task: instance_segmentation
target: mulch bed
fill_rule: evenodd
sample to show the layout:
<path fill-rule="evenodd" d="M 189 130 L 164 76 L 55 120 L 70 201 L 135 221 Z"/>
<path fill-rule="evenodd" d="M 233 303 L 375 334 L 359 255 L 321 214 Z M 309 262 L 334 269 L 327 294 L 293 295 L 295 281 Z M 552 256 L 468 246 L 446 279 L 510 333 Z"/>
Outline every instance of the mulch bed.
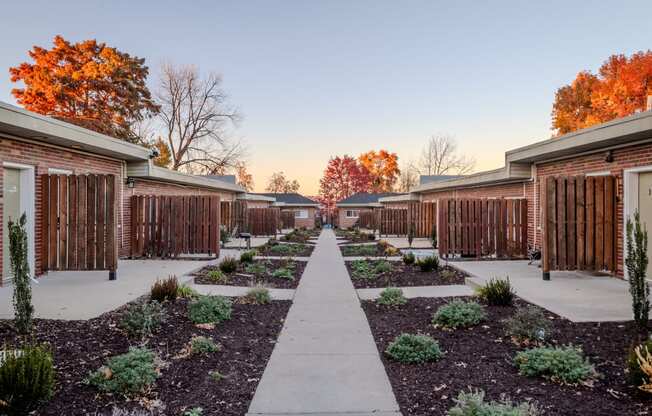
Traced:
<path fill-rule="evenodd" d="M 366 301 L 362 304 L 403 415 L 444 415 L 448 409 L 454 406 L 453 400 L 460 391 L 476 388 L 485 390 L 488 400 L 499 400 L 502 393 L 517 401 L 531 400 L 536 402 L 546 415 L 652 415 L 652 395 L 646 395 L 628 384 L 624 372 L 627 351 L 640 337 L 633 323 L 573 323 L 549 313 L 555 330 L 553 342 L 560 345 L 573 344 L 581 347 L 601 375 L 593 387 L 579 386 L 561 386 L 543 379 L 520 376 L 511 361 L 519 349 L 504 334 L 502 320 L 512 315 L 515 307 L 487 307 L 488 319 L 481 325 L 471 329 L 452 331 L 437 330 L 430 323 L 432 315 L 438 307 L 446 303 L 445 299 L 417 298 L 398 308 L 379 305 L 372 301 Z M 439 362 L 417 365 L 400 364 L 387 358 L 384 352 L 393 338 L 403 332 L 428 334 L 437 340 L 446 354 Z M 525 305 L 520 299 L 518 304 Z"/>
<path fill-rule="evenodd" d="M 401 261 L 389 261 L 393 269 L 389 272 L 383 273 L 379 275 L 374 279 L 353 278 L 351 261 L 346 261 L 345 263 L 355 289 L 366 288 L 400 287 L 415 286 L 459 285 L 465 283 L 466 274 L 460 270 L 447 266 L 441 267 L 438 271 L 426 272 L 421 272 L 417 266 L 413 265 L 406 265 Z M 377 260 L 363 260 L 375 264 L 379 261 Z"/>
<path fill-rule="evenodd" d="M 377 243 L 373 244 L 351 244 L 347 242 L 343 244 L 339 244 L 340 249 L 343 257 L 385 257 L 385 250 L 382 246 Z M 356 247 L 374 247 L 376 252 L 367 254 L 368 253 L 360 254 L 356 252 Z"/>
<path fill-rule="evenodd" d="M 273 348 L 290 305 L 291 301 L 275 301 L 265 305 L 234 304 L 232 318 L 209 330 L 196 328 L 187 317 L 187 300 L 179 300 L 166 306 L 167 320 L 148 341 L 147 347 L 156 351 L 159 357 L 169 364 L 146 397 L 147 400 L 160 400 L 165 407 L 161 413 L 167 415 L 179 415 L 188 408 L 201 407 L 205 414 L 238 415 L 245 414 Z M 130 339 L 115 326 L 119 321 L 120 311 L 114 311 L 88 321 L 37 320 L 35 334 L 37 341 L 49 343 L 53 351 L 56 368 L 56 394 L 35 413 L 39 415 L 110 415 L 114 406 L 130 409 L 140 407 L 138 403 L 121 397 L 102 394 L 95 388 L 82 383 L 88 374 L 103 365 L 108 357 L 127 352 L 129 346 L 138 344 L 139 340 Z M 193 336 L 210 336 L 223 347 L 220 352 L 183 358 L 174 358 Z M 0 343 L 17 341 L 10 321 L 0 321 Z M 226 377 L 218 382 L 207 374 L 212 370 L 217 370 Z"/>
<path fill-rule="evenodd" d="M 294 252 L 290 255 L 284 254 L 280 254 L 272 250 L 273 245 L 266 244 L 260 247 L 256 248 L 258 255 L 263 256 L 274 256 L 297 257 L 309 257 L 312 253 L 316 245 L 312 244 L 279 243 L 278 243 L 277 245 L 292 245 L 296 246 L 299 245 L 302 247 L 300 251 Z"/>
<path fill-rule="evenodd" d="M 297 287 L 307 263 L 299 261 L 290 261 L 294 266 L 294 273 L 293 271 L 294 280 L 290 280 L 272 276 L 273 271 L 285 266 L 286 261 L 277 259 L 268 259 L 264 260 L 260 260 L 255 260 L 254 263 L 263 264 L 266 268 L 266 274 L 261 276 L 254 276 L 247 273 L 245 264 L 239 264 L 237 271 L 228 275 L 228 281 L 223 283 L 217 283 L 211 280 L 208 276 L 208 272 L 214 270 L 219 270 L 219 266 L 206 266 L 195 274 L 195 283 L 202 284 L 236 286 L 251 286 L 259 284 L 272 288 L 283 288 L 292 289 Z"/>

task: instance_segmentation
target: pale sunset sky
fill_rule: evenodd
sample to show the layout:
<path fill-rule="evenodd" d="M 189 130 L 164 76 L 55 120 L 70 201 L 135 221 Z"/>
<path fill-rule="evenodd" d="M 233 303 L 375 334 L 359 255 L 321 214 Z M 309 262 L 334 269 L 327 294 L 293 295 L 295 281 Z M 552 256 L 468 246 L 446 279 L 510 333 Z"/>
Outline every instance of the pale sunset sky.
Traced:
<path fill-rule="evenodd" d="M 316 195 L 319 181 L 330 155 L 357 155 L 367 150 L 384 148 L 397 153 L 401 160 L 416 159 L 431 133 L 444 133 L 454 136 L 463 152 L 477 158 L 477 171 L 502 167 L 504 151 L 550 137 L 550 113 L 555 90 L 584 69 L 595 71 L 610 54 L 652 49 L 651 1 L 549 1 L 545 2 L 499 1 L 188 1 L 16 1 L 3 3 L 0 30 L 0 100 L 13 103 L 8 68 L 28 59 L 27 52 L 33 45 L 51 48 L 53 36 L 60 34 L 70 42 L 93 38 L 145 59 L 150 69 L 150 89 L 156 88 L 160 63 L 167 61 L 177 64 L 195 64 L 203 73 L 220 72 L 231 101 L 244 116 L 235 134 L 245 140 L 249 149 L 248 163 L 258 192 L 263 190 L 271 173 L 283 170 L 289 178 L 299 180 L 302 194 Z"/>

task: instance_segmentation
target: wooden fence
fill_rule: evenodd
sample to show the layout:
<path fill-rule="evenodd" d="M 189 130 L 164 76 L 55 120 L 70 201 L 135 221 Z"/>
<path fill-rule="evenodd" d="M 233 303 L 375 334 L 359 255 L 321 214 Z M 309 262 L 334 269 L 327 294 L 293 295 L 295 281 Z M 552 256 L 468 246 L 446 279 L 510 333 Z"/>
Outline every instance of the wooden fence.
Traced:
<path fill-rule="evenodd" d="M 131 197 L 131 257 L 146 257 L 173 258 L 189 254 L 206 254 L 212 256 L 219 256 L 220 228 L 220 198 L 215 196 L 145 196 L 140 195 Z"/>
<path fill-rule="evenodd" d="M 543 256 L 542 267 L 544 273 L 553 270 L 604 270 L 615 272 L 617 265 L 617 178 L 613 176 L 586 177 L 582 176 L 572 176 L 568 177 L 546 177 L 543 193 Z"/>
<path fill-rule="evenodd" d="M 391 235 L 400 236 L 405 236 L 408 232 L 408 210 L 404 209 L 391 209 L 384 208 L 376 210 L 379 234 L 387 236 Z"/>
<path fill-rule="evenodd" d="M 426 202 L 422 203 L 416 202 L 412 202 L 408 204 L 407 213 L 407 217 L 408 227 L 413 226 L 414 228 L 414 237 L 431 237 L 434 228 L 436 228 L 437 220 L 437 206 L 436 202 Z"/>
<path fill-rule="evenodd" d="M 279 208 L 250 208 L 247 210 L 248 214 L 248 224 L 247 231 L 254 236 L 275 236 L 281 225 L 281 216 Z"/>
<path fill-rule="evenodd" d="M 281 223 L 281 228 L 284 229 L 294 229 L 295 227 L 295 212 L 293 211 L 283 211 L 280 213 Z"/>
<path fill-rule="evenodd" d="M 116 177 L 112 175 L 41 175 L 41 199 L 42 219 L 41 223 L 42 243 L 41 247 L 43 271 L 52 270 L 110 270 L 110 278 L 114 278 L 117 267 L 117 220 Z"/>
<path fill-rule="evenodd" d="M 377 222 L 378 213 L 372 210 L 359 211 L 359 218 L 357 224 L 360 228 L 371 229 L 369 230 L 374 230 L 378 229 Z"/>
<path fill-rule="evenodd" d="M 442 257 L 458 256 L 477 257 L 490 256 L 500 258 L 527 258 L 527 199 L 439 199 L 439 217 L 438 238 L 439 252 Z"/>
<path fill-rule="evenodd" d="M 224 226 L 230 233 L 236 230 L 240 232 L 246 231 L 248 218 L 247 211 L 247 201 L 235 200 L 237 201 L 221 201 L 220 206 L 220 224 Z"/>

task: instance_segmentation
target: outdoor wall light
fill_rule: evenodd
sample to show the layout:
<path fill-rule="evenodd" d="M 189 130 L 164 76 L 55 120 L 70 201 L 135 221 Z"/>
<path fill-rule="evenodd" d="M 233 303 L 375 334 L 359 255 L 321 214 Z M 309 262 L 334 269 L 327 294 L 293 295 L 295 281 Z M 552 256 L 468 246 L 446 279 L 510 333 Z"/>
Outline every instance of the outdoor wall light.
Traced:
<path fill-rule="evenodd" d="M 135 182 L 134 178 L 130 177 L 128 177 L 125 182 L 128 188 L 133 189 L 135 186 Z"/>
<path fill-rule="evenodd" d="M 605 158 L 605 162 L 610 163 L 612 163 L 614 160 L 613 153 L 610 149 L 609 151 L 607 151 Z"/>

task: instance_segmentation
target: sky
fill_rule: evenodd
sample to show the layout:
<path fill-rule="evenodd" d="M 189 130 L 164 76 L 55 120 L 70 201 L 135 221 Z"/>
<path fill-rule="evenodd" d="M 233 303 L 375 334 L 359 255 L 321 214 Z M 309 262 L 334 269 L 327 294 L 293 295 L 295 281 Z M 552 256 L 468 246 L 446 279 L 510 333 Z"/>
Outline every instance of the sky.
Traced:
<path fill-rule="evenodd" d="M 302 194 L 315 195 L 329 157 L 347 154 L 354 156 L 369 150 L 383 148 L 397 153 L 401 161 L 418 160 L 422 148 L 433 133 L 454 136 L 461 152 L 476 159 L 476 171 L 502 167 L 505 151 L 551 137 L 550 114 L 556 88 L 570 82 L 580 70 L 596 70 L 609 55 L 652 49 L 651 1 L 550 1 L 542 2 L 504 1 L 187 1 L 28 1 L 3 3 L 0 36 L 0 100 L 15 104 L 7 69 L 28 59 L 27 51 L 34 45 L 51 47 L 53 37 L 58 34 L 71 41 L 93 38 L 145 59 L 150 69 L 149 88 L 156 89 L 160 65 L 165 62 L 196 65 L 202 73 L 220 73 L 231 103 L 244 115 L 233 135 L 247 142 L 249 170 L 253 173 L 257 192 L 263 190 L 272 172 L 283 171 L 288 178 L 299 180 Z"/>

